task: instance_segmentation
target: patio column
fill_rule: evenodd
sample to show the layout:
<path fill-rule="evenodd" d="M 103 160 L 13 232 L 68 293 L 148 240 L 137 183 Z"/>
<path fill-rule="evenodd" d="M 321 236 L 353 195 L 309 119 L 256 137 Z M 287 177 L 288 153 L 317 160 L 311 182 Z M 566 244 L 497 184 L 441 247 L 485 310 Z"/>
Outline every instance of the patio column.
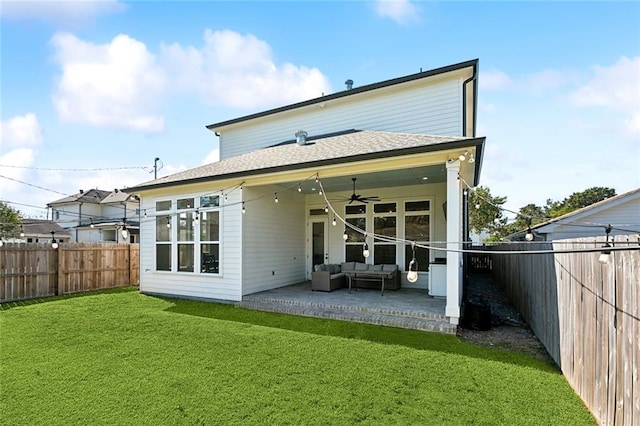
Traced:
<path fill-rule="evenodd" d="M 460 250 L 462 246 L 460 243 L 462 226 L 461 219 L 461 182 L 459 178 L 460 164 L 460 160 L 448 161 L 446 165 L 447 171 L 447 183 L 446 232 L 447 249 L 452 250 Z M 461 261 L 462 257 L 460 252 L 448 251 L 446 257 L 446 300 L 445 315 L 448 317 L 451 324 L 458 324 L 460 317 L 460 309 L 462 293 Z"/>

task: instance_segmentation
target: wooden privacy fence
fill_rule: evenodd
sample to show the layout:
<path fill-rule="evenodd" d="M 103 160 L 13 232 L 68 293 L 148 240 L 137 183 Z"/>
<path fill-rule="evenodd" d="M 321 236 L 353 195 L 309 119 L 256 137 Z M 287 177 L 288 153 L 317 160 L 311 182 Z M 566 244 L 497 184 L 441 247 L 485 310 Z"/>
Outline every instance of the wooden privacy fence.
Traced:
<path fill-rule="evenodd" d="M 600 253 L 576 253 L 493 255 L 493 273 L 495 281 L 504 288 L 509 298 L 560 367 L 567 380 L 602 425 L 640 425 L 640 249 L 640 237 L 628 235 L 614 237 L 614 247 L 629 247 L 629 251 L 613 251 L 609 264 L 601 264 L 598 260 Z M 496 246 L 493 250 L 527 251 L 550 249 L 558 250 L 599 248 L 605 243 L 604 238 L 583 238 L 549 243 L 525 243 Z"/>
<path fill-rule="evenodd" d="M 99 243 L 70 243 L 60 244 L 56 250 L 48 243 L 9 243 L 0 248 L 0 302 L 15 301 L 134 285 L 139 283 L 139 244 Z"/>

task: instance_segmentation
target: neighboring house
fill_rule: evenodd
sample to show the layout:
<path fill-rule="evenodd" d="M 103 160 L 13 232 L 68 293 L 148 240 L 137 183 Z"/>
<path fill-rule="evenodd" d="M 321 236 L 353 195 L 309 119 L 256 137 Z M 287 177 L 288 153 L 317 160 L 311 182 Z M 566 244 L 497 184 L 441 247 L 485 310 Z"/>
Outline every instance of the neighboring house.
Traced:
<path fill-rule="evenodd" d="M 50 243 L 54 239 L 59 243 L 65 243 L 71 241 L 71 236 L 69 232 L 53 221 L 49 220 L 29 219 L 27 218 L 22 220 L 22 227 L 19 239 L 15 239 L 15 242 L 38 243 Z"/>
<path fill-rule="evenodd" d="M 445 314 L 455 325 L 459 322 L 462 293 L 462 256 L 458 251 L 466 233 L 463 217 L 463 188 L 478 185 L 485 137 L 475 137 L 477 102 L 478 60 L 473 60 L 382 82 L 349 89 L 334 94 L 206 126 L 219 137 L 220 161 L 125 189 L 138 195 L 148 218 L 141 221 L 141 267 L 140 288 L 143 292 L 198 298 L 240 301 L 244 295 L 310 280 L 314 264 L 359 261 L 400 265 L 404 287 L 429 288 L 429 269 L 438 268 L 439 287 L 446 298 Z M 394 241 L 398 238 L 425 246 L 448 247 L 451 251 L 417 248 L 419 279 L 415 284 L 406 281 L 406 272 L 412 257 L 412 244 Z M 366 236 L 349 230 L 349 238 L 345 241 L 343 220 L 366 231 Z M 351 200 L 352 194 L 376 198 L 367 203 Z M 363 257 L 365 241 L 371 256 Z M 386 240 L 374 239 L 373 233 L 386 236 Z"/>
<path fill-rule="evenodd" d="M 602 237 L 606 235 L 605 228 L 608 224 L 612 226 L 610 236 L 623 234 L 640 233 L 640 188 L 628 192 L 618 195 L 609 198 L 531 227 L 536 241 L 548 241 L 588 237 Z M 514 241 L 523 241 L 527 230 L 523 230 L 505 237 L 505 240 Z"/>
<path fill-rule="evenodd" d="M 139 198 L 116 189 L 112 192 L 95 189 L 91 189 L 86 191 L 80 190 L 78 194 L 66 197 L 52 202 L 47 205 L 51 210 L 53 220 L 70 233 L 72 242 L 114 242 L 133 243 L 138 242 L 140 221 Z M 125 227 L 127 232 L 123 234 Z"/>

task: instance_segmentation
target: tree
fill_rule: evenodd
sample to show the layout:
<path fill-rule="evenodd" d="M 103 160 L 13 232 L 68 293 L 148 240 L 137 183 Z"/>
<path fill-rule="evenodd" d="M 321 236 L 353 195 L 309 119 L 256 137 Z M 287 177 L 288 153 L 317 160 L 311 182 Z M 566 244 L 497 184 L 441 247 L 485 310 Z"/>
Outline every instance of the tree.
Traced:
<path fill-rule="evenodd" d="M 484 186 L 479 186 L 469 192 L 469 230 L 478 234 L 484 231 L 488 231 L 492 234 L 495 229 L 502 227 L 506 224 L 507 219 L 504 217 L 502 206 L 506 201 L 508 197 L 492 196 L 489 188 Z"/>
<path fill-rule="evenodd" d="M 547 207 L 546 205 L 547 215 L 551 218 L 558 217 L 571 212 L 611 197 L 616 195 L 616 189 L 604 187 L 592 187 L 580 192 L 575 192 L 561 202 L 547 200 Z"/>
<path fill-rule="evenodd" d="M 22 219 L 21 215 L 19 211 L 14 209 L 8 205 L 4 202 L 0 202 L 0 238 L 13 238 L 18 236 L 20 232 L 22 224 Z"/>

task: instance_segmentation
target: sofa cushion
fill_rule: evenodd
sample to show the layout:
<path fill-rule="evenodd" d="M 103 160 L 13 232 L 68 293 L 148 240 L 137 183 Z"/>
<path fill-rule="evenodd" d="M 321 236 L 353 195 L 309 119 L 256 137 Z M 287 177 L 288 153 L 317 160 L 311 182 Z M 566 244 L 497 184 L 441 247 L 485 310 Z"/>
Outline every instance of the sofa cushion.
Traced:
<path fill-rule="evenodd" d="M 384 264 L 382 270 L 386 272 L 394 272 L 398 270 L 398 265 L 392 264 Z"/>
<path fill-rule="evenodd" d="M 316 272 L 321 271 L 329 271 L 328 265 L 324 264 L 317 264 L 319 265 L 315 265 L 315 270 Z"/>
<path fill-rule="evenodd" d="M 368 270 L 368 265 L 364 263 L 358 262 L 356 262 L 355 265 L 355 271 L 364 271 Z"/>
<path fill-rule="evenodd" d="M 346 262 L 341 264 L 341 270 L 342 272 L 349 271 L 353 271 L 355 267 L 355 262 Z"/>
<path fill-rule="evenodd" d="M 340 265 L 334 264 L 330 264 L 329 267 L 329 272 L 332 274 L 340 273 L 341 272 Z"/>
<path fill-rule="evenodd" d="M 383 265 L 381 264 L 377 264 L 379 265 L 370 265 L 372 266 L 368 269 L 371 271 L 382 271 L 383 269 Z"/>

